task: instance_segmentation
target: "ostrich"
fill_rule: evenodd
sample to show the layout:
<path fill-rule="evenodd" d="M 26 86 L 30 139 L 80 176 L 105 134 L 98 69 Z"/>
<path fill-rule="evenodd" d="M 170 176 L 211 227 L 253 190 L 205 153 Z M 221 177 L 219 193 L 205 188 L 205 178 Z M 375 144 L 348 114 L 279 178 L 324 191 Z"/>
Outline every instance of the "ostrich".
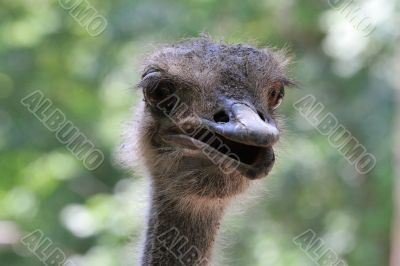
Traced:
<path fill-rule="evenodd" d="M 288 60 L 284 53 L 267 49 L 258 49 L 248 45 L 229 45 L 213 41 L 209 38 L 201 37 L 163 48 L 147 57 L 145 61 L 141 80 L 138 86 L 143 92 L 143 100 L 136 115 L 135 131 L 136 149 L 150 177 L 151 189 L 151 199 L 141 261 L 141 265 L 210 265 L 215 241 L 224 212 L 229 204 L 252 185 L 257 184 L 256 180 L 268 175 L 275 161 L 275 157 L 273 148 L 280 136 L 280 128 L 277 121 L 276 109 L 280 104 L 284 95 L 284 87 L 293 84 L 285 73 Z"/>

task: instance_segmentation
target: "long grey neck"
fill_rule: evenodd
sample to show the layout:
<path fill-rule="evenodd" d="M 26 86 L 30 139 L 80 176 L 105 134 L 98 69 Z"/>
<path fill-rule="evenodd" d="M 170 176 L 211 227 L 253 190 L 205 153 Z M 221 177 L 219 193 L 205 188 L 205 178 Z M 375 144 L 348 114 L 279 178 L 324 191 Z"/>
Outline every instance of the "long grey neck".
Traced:
<path fill-rule="evenodd" d="M 190 265 L 202 266 L 209 265 L 213 246 L 225 205 L 217 201 L 212 203 L 199 201 L 195 208 L 194 202 L 186 204 L 179 200 L 174 200 L 172 196 L 161 194 L 155 187 L 152 196 L 152 202 L 148 220 L 143 259 L 141 266 L 159 266 L 163 265 L 174 266 L 192 266 Z"/>

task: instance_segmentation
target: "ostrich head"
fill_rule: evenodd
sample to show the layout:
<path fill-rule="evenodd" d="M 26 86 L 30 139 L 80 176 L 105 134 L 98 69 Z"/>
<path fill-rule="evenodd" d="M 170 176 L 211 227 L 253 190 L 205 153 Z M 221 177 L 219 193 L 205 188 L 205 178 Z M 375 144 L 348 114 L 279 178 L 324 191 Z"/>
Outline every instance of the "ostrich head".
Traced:
<path fill-rule="evenodd" d="M 268 175 L 275 161 L 274 146 L 280 137 L 280 128 L 277 120 L 276 111 L 284 96 L 284 87 L 291 84 L 285 73 L 285 66 L 288 61 L 283 54 L 266 49 L 258 49 L 245 45 L 237 45 L 233 46 L 214 42 L 206 38 L 200 38 L 164 48 L 149 56 L 146 61 L 139 87 L 143 92 L 144 103 L 141 107 L 138 127 L 141 154 L 152 177 L 153 186 L 178 198 L 217 200 L 226 199 L 243 192 L 253 180 Z"/>

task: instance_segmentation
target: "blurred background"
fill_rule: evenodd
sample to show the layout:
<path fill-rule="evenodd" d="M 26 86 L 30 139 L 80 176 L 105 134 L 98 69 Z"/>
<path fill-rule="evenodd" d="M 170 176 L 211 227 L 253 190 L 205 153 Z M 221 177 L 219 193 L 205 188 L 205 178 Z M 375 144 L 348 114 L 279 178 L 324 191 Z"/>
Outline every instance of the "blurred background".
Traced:
<path fill-rule="evenodd" d="M 395 127 L 396 105 L 400 105 L 399 48 L 400 2 L 395 0 L 338 1 L 252 0 L 248 1 L 214 0 L 123 0 L 82 2 L 81 7 L 95 9 L 94 16 L 105 18 L 92 21 L 84 13 L 75 13 L 69 8 L 75 0 L 0 0 L 0 266 L 38 266 L 44 264 L 19 241 L 21 237 L 38 229 L 49 239 L 78 265 L 92 266 L 133 265 L 138 256 L 134 247 L 143 230 L 146 197 L 145 182 L 139 173 L 126 171 L 116 163 L 115 154 L 120 142 L 124 123 L 132 117 L 131 109 L 140 99 L 139 93 L 131 88 L 138 82 L 140 57 L 161 44 L 174 42 L 206 32 L 218 40 L 222 39 L 229 43 L 251 43 L 257 45 L 289 48 L 294 58 L 292 76 L 301 82 L 301 88 L 289 91 L 280 112 L 285 115 L 287 130 L 274 172 L 264 182 L 269 191 L 243 215 L 228 217 L 225 228 L 229 245 L 224 253 L 225 265 L 285 266 L 314 265 L 312 259 L 292 242 L 293 238 L 310 229 L 330 248 L 350 265 L 376 266 L 388 265 L 392 253 L 392 266 L 400 266 L 392 249 L 400 253 L 400 243 L 395 247 L 396 218 L 395 205 L 396 171 L 395 152 L 400 152 L 400 146 L 395 137 L 400 135 L 400 126 Z M 89 170 L 21 103 L 21 99 L 36 90 L 40 91 L 105 154 L 105 162 L 93 172 Z M 310 93 L 331 112 L 378 161 L 369 174 L 361 174 L 293 107 L 293 103 Z"/>

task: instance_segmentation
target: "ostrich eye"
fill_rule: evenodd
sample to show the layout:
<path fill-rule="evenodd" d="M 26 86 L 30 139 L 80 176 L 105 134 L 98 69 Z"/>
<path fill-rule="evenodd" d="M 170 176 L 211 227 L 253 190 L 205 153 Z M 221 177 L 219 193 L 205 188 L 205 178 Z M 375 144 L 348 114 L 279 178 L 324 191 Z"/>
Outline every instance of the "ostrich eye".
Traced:
<path fill-rule="evenodd" d="M 271 109 L 274 110 L 278 108 L 282 102 L 283 98 L 285 94 L 285 89 L 283 85 L 284 84 L 279 83 L 275 83 L 271 90 L 269 94 L 268 104 Z"/>
<path fill-rule="evenodd" d="M 154 106 L 161 101 L 169 96 L 175 92 L 175 85 L 168 81 L 159 81 L 158 83 L 154 84 L 153 85 L 146 88 L 145 87 L 143 91 L 145 98 L 145 99 L 150 105 Z"/>

